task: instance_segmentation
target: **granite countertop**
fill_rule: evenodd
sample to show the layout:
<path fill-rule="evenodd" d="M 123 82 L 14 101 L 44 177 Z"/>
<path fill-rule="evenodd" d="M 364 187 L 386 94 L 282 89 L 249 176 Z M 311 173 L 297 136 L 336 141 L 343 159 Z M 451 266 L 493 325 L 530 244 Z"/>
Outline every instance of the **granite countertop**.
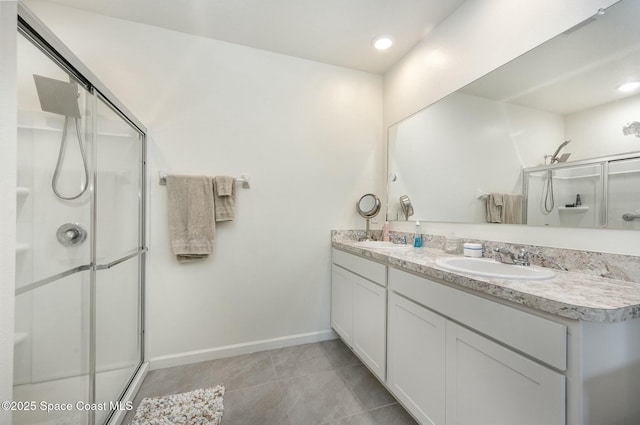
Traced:
<path fill-rule="evenodd" d="M 355 241 L 333 239 L 332 247 L 380 262 L 398 269 L 416 273 L 425 277 L 443 281 L 454 287 L 460 287 L 526 306 L 565 318 L 595 322 L 610 323 L 640 318 L 640 283 L 611 279 L 580 273 L 555 270 L 555 277 L 545 280 L 511 280 L 491 278 L 449 271 L 439 267 L 435 262 L 438 258 L 450 255 L 439 249 L 425 247 L 401 249 L 367 248 L 356 245 Z"/>

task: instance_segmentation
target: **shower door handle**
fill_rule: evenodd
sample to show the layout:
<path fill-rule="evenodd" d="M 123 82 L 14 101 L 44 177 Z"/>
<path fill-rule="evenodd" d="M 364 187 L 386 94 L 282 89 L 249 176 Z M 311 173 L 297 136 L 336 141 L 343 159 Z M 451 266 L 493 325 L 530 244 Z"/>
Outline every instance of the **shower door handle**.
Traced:
<path fill-rule="evenodd" d="M 147 252 L 147 247 L 142 247 L 144 248 L 139 249 L 132 253 L 107 264 L 99 265 L 96 266 L 96 270 L 107 270 L 113 267 L 130 259 L 138 256 L 142 254 Z"/>
<path fill-rule="evenodd" d="M 630 222 L 640 218 L 640 213 L 624 213 L 622 216 L 622 217 L 624 221 L 628 221 Z"/>

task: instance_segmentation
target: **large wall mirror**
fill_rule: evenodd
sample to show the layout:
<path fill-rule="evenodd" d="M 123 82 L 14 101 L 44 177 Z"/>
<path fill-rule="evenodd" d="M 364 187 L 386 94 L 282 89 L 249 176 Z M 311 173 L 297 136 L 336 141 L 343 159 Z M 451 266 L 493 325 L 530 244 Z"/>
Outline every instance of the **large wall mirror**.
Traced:
<path fill-rule="evenodd" d="M 405 194 L 412 199 L 416 219 L 421 221 L 467 223 L 500 223 L 576 227 L 640 229 L 640 82 L 640 0 L 622 0 L 614 5 L 452 94 L 390 127 L 388 135 L 388 220 L 403 220 L 399 198 Z"/>

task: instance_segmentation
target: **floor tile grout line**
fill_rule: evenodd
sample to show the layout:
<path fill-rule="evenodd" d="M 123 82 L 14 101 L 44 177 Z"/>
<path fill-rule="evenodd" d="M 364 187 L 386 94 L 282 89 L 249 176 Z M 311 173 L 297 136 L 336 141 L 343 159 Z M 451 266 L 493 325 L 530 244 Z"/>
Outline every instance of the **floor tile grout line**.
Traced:
<path fill-rule="evenodd" d="M 274 370 L 274 374 L 275 378 L 273 379 L 268 379 L 264 381 L 255 383 L 250 385 L 246 385 L 235 388 L 231 390 L 225 391 L 225 393 L 234 393 L 234 392 L 248 389 L 257 387 L 259 386 L 273 383 L 278 382 L 277 374 L 275 372 L 275 368 L 273 368 Z M 271 367 L 273 367 L 273 363 L 270 358 L 269 360 L 270 360 Z"/>
<path fill-rule="evenodd" d="M 402 406 L 393 394 L 380 382 L 383 388 L 392 398 L 393 402 L 367 409 L 363 412 L 367 412 L 368 414 L 373 411 L 395 405 L 400 405 L 404 410 L 404 406 Z M 356 365 L 349 366 L 344 366 L 336 370 L 342 378 L 346 385 L 347 382 L 346 376 L 342 373 L 340 369 L 345 369 L 349 367 L 358 366 Z M 347 387 L 360 403 L 364 406 L 364 403 L 360 397 L 351 389 L 348 384 Z M 371 373 L 367 367 L 362 363 L 362 365 L 365 369 Z M 377 380 L 377 377 L 373 377 Z"/>
<path fill-rule="evenodd" d="M 353 367 L 351 366 L 344 366 L 335 370 L 344 383 L 348 391 L 354 396 L 356 400 L 358 400 L 359 404 L 363 409 L 363 410 L 355 414 L 339 418 L 334 418 L 338 420 L 343 419 L 370 411 L 371 409 L 366 409 L 365 404 L 362 400 L 355 392 L 348 383 L 346 378 L 344 374 L 339 370 L 348 367 Z"/>
<path fill-rule="evenodd" d="M 333 368 L 326 370 L 314 372 L 289 378 L 281 379 L 277 381 L 282 393 L 284 393 L 282 389 L 282 382 L 305 378 L 309 379 L 313 375 L 325 374 L 329 372 L 333 372 L 337 374 L 339 379 L 340 379 L 349 393 L 351 393 L 358 402 L 362 409 L 346 416 L 342 416 L 333 418 L 328 422 L 324 422 L 318 425 L 325 425 L 328 423 L 341 420 L 349 417 L 365 413 L 373 409 L 366 409 L 362 401 L 349 387 L 344 377 L 340 372 L 338 367 L 333 367 Z M 291 425 L 296 425 L 289 415 L 291 411 L 289 404 L 285 402 L 285 406 Z M 344 365 L 339 368 L 345 367 Z"/>
<path fill-rule="evenodd" d="M 278 386 L 279 391 L 280 391 L 285 409 L 286 414 L 290 425 L 296 425 L 293 420 L 290 414 L 291 410 L 289 404 L 286 399 L 284 395 L 284 391 L 282 385 L 282 380 L 278 379 L 276 382 Z"/>
<path fill-rule="evenodd" d="M 398 401 L 394 398 L 394 402 L 387 404 L 375 407 L 367 410 L 369 412 L 380 409 L 385 408 L 396 405 L 398 405 L 402 407 L 403 409 L 405 408 L 401 405 L 400 405 Z"/>
<path fill-rule="evenodd" d="M 283 350 L 281 349 L 274 349 L 272 350 L 268 350 L 268 356 L 270 360 L 272 366 L 276 377 L 276 381 L 278 381 L 281 379 L 279 375 L 278 370 L 275 364 L 274 358 L 274 353 L 277 351 Z"/>

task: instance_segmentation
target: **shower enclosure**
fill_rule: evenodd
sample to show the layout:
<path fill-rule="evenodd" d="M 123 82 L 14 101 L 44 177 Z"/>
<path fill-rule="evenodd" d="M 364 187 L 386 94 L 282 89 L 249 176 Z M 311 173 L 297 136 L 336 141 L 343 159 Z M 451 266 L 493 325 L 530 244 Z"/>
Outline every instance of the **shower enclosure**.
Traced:
<path fill-rule="evenodd" d="M 524 219 L 527 224 L 551 226 L 640 230 L 640 153 L 633 153 L 527 168 L 523 169 Z"/>
<path fill-rule="evenodd" d="M 146 130 L 74 56 L 24 7 L 20 6 L 18 45 L 18 164 L 14 366 L 14 401 L 36 402 L 33 409 L 13 411 L 13 424 L 104 424 L 128 407 L 123 398 L 143 363 L 143 296 L 145 253 L 145 186 Z"/>

